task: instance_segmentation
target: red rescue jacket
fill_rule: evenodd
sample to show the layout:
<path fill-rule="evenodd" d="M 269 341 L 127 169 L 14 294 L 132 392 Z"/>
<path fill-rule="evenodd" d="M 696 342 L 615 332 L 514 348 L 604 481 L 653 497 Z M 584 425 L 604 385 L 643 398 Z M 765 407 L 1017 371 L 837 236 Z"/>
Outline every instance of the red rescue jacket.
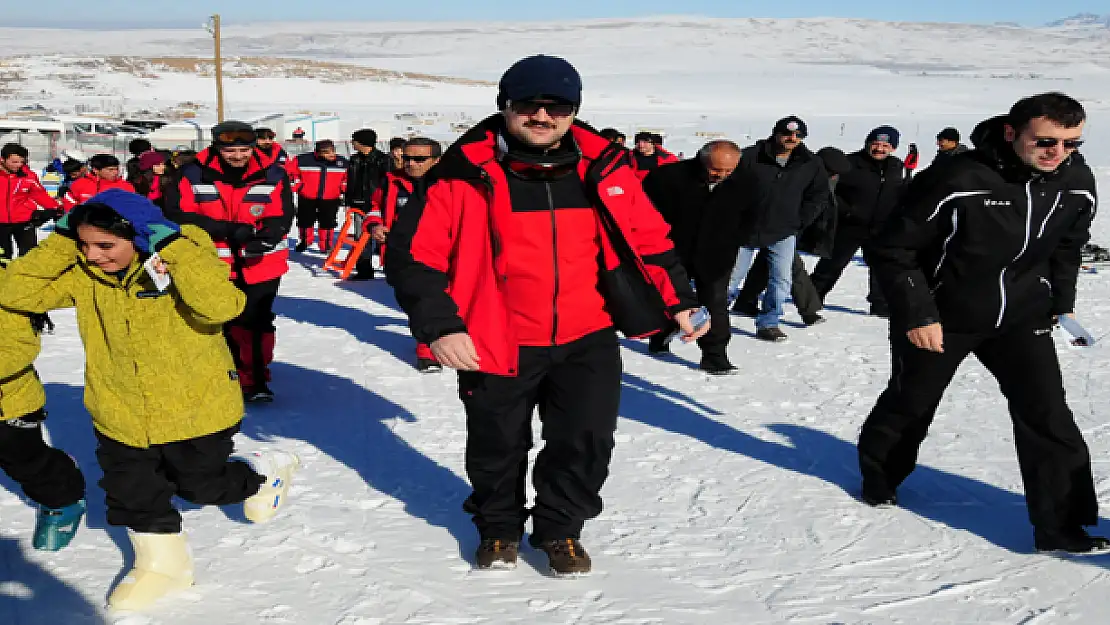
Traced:
<path fill-rule="evenodd" d="M 121 178 L 110 182 L 100 178 L 93 173 L 89 173 L 71 184 L 62 200 L 63 209 L 67 212 L 77 205 L 85 202 L 96 194 L 109 189 L 121 189 L 135 194 L 133 185 Z"/>
<path fill-rule="evenodd" d="M 291 175 L 294 179 L 294 190 L 299 196 L 311 199 L 322 200 L 338 200 L 346 190 L 348 161 L 344 156 L 338 156 L 334 162 L 319 157 L 314 153 L 305 153 L 292 160 Z"/>
<path fill-rule="evenodd" d="M 671 153 L 661 148 L 657 148 L 652 156 L 656 159 L 657 164 L 655 169 L 664 165 L 679 162 L 679 159 Z M 641 181 L 654 169 L 644 169 L 639 166 L 634 149 L 629 155 L 630 166 L 634 171 L 637 178 Z"/>
<path fill-rule="evenodd" d="M 28 223 L 31 219 L 32 213 L 39 207 L 46 209 L 57 209 L 59 204 L 43 187 L 36 174 L 28 168 L 24 167 L 21 171 L 11 175 L 6 169 L 0 168 L 0 223 L 9 224 Z"/>
<path fill-rule="evenodd" d="M 283 169 L 270 161 L 256 151 L 241 178 L 231 179 L 224 173 L 216 150 L 206 149 L 197 155 L 196 161 L 187 165 L 182 171 L 178 186 L 167 189 L 166 216 L 180 223 L 192 223 L 205 229 L 213 239 L 219 256 L 231 266 L 231 279 L 241 277 L 246 284 L 255 284 L 279 278 L 288 271 L 288 244 L 284 239 L 272 251 L 260 256 L 247 256 L 227 239 L 237 224 L 248 224 L 257 230 L 265 228 L 288 232 L 295 212 L 287 176 Z"/>
<path fill-rule="evenodd" d="M 509 299 L 529 296 L 506 285 L 509 275 L 524 262 L 533 262 L 553 273 L 572 261 L 558 254 L 544 258 L 534 252 L 535 239 L 520 232 L 508 191 L 507 177 L 498 160 L 497 137 L 504 123 L 495 115 L 464 134 L 431 172 L 426 194 L 417 194 L 401 213 L 390 234 L 390 256 L 386 274 L 409 318 L 414 337 L 426 344 L 448 334 L 467 331 L 475 344 L 482 372 L 510 376 L 518 374 L 520 322 Z M 586 324 L 597 322 L 590 308 L 601 290 L 603 311 L 627 335 L 628 317 L 652 313 L 650 321 L 663 320 L 650 328 L 638 323 L 639 335 L 655 333 L 673 313 L 698 306 L 688 279 L 667 236 L 669 229 L 641 189 L 622 149 L 579 122 L 569 134 L 582 154 L 576 169 L 594 209 L 589 213 L 569 211 L 580 228 L 582 215 L 592 216 L 590 229 L 597 252 L 591 275 L 599 282 L 591 295 L 575 289 L 574 301 L 560 301 L 560 290 L 533 293 L 536 299 L 551 304 L 550 313 L 573 319 L 577 310 L 591 317 Z M 571 336 L 556 336 L 553 343 L 561 344 Z"/>
<path fill-rule="evenodd" d="M 388 172 L 385 177 L 385 184 L 377 189 L 372 196 L 370 208 L 367 214 L 367 232 L 374 226 L 383 225 L 390 230 L 398 217 L 398 202 L 401 190 L 407 192 L 406 203 L 412 198 L 415 188 L 412 180 L 402 172 Z M 380 249 L 380 254 L 384 265 L 386 244 L 381 244 Z"/>

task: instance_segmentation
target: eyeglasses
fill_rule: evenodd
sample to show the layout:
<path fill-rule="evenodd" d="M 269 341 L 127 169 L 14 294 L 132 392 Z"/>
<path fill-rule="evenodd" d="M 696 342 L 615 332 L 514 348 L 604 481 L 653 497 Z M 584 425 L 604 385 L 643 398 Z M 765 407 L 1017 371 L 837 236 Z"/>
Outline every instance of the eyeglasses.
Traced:
<path fill-rule="evenodd" d="M 1044 138 L 1035 138 L 1035 146 L 1039 148 L 1050 148 L 1055 147 L 1062 142 L 1064 149 L 1073 150 L 1078 148 L 1084 144 L 1084 141 L 1080 139 L 1066 139 L 1062 140 L 1057 138 Z"/>
<path fill-rule="evenodd" d="M 426 155 L 403 155 L 401 159 L 405 162 L 411 162 L 422 163 L 434 158 L 434 156 Z"/>
<path fill-rule="evenodd" d="M 226 145 L 237 144 L 249 145 L 255 143 L 256 136 L 253 130 L 239 130 L 237 131 L 225 131 L 217 134 L 216 139 L 218 143 Z"/>
<path fill-rule="evenodd" d="M 807 135 L 801 131 L 784 131 L 779 133 L 779 136 L 786 138 L 791 137 L 796 137 L 801 140 L 805 139 Z"/>
<path fill-rule="evenodd" d="M 523 101 L 519 102 L 510 102 L 510 108 L 515 114 L 523 116 L 532 116 L 537 114 L 540 109 L 544 109 L 548 115 L 554 118 L 563 118 L 572 116 L 576 111 L 576 105 L 568 103 L 545 102 L 529 101 Z"/>

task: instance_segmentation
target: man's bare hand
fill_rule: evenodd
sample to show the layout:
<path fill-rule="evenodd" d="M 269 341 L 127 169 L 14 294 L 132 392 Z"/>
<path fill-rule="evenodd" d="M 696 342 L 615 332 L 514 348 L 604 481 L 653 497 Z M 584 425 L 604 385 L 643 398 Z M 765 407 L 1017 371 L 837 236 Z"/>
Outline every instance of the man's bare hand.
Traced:
<path fill-rule="evenodd" d="M 679 326 L 681 333 L 680 340 L 685 343 L 690 343 L 705 335 L 709 331 L 711 323 L 707 321 L 696 331 L 691 322 L 691 316 L 699 310 L 694 308 L 679 312 L 674 316 L 674 320 Z"/>
<path fill-rule="evenodd" d="M 375 225 L 371 230 L 371 237 L 375 240 L 381 243 L 385 243 L 389 230 L 382 225 Z"/>
<path fill-rule="evenodd" d="M 479 367 L 479 358 L 471 337 L 466 333 L 461 332 L 444 336 L 431 343 L 429 347 L 440 363 L 455 370 L 466 371 L 477 371 Z"/>
<path fill-rule="evenodd" d="M 940 323 L 933 323 L 928 325 L 910 330 L 907 334 L 907 337 L 913 345 L 920 349 L 931 351 L 937 353 L 943 353 L 943 330 Z"/>

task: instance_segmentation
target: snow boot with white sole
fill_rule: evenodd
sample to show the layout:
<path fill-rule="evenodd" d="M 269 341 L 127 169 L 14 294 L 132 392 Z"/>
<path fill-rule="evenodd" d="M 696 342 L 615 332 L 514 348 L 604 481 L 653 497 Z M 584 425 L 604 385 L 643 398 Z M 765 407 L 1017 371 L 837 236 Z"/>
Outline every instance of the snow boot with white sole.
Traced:
<path fill-rule="evenodd" d="M 191 554 L 184 533 L 168 534 L 143 533 L 128 531 L 135 551 L 135 562 L 133 568 L 113 591 L 108 600 L 109 607 L 116 611 L 140 611 L 149 607 L 159 599 L 170 593 L 188 588 L 193 584 L 194 568 Z"/>
<path fill-rule="evenodd" d="M 244 514 L 249 521 L 258 524 L 265 523 L 271 520 L 284 504 L 293 474 L 301 467 L 297 454 L 281 451 L 254 452 L 245 459 L 257 473 L 267 479 L 257 493 L 244 500 Z"/>

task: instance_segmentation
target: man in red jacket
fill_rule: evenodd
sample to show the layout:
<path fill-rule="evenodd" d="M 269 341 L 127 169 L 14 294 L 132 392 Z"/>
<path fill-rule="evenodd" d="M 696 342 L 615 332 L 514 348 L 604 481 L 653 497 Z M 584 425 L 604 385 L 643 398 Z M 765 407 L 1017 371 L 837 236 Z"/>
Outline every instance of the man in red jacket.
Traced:
<path fill-rule="evenodd" d="M 381 244 L 381 254 L 383 265 L 385 261 L 387 236 L 398 216 L 414 195 L 425 191 L 425 176 L 442 156 L 442 148 L 439 142 L 432 139 L 421 137 L 415 137 L 408 140 L 403 148 L 402 158 L 404 165 L 402 172 L 390 172 L 385 175 L 385 183 L 375 191 L 371 201 L 366 228 L 372 237 Z M 426 343 L 417 343 L 417 370 L 423 373 L 433 373 L 441 371 L 442 367 Z"/>
<path fill-rule="evenodd" d="M 0 256 L 14 258 L 14 246 L 18 246 L 19 254 L 23 255 L 36 245 L 36 227 L 41 226 L 51 219 L 56 219 L 62 215 L 58 202 L 52 198 L 42 185 L 38 178 L 26 165 L 30 153 L 19 144 L 9 143 L 0 148 Z"/>
<path fill-rule="evenodd" d="M 83 203 L 93 196 L 108 189 L 117 188 L 134 193 L 135 187 L 120 177 L 120 163 L 117 157 L 110 154 L 96 154 L 90 158 L 88 163 L 90 171 L 87 175 L 73 182 L 62 201 L 63 207 L 67 212 L 77 205 Z"/>
<path fill-rule="evenodd" d="M 321 140 L 316 143 L 314 152 L 300 155 L 293 161 L 291 174 L 295 179 L 294 189 L 297 193 L 297 221 L 300 232 L 300 239 L 295 249 L 298 253 L 305 251 L 312 242 L 315 235 L 314 226 L 319 223 L 319 250 L 327 254 L 331 248 L 334 231 L 338 224 L 338 213 L 343 194 L 347 191 L 348 159 L 337 155 L 334 143 L 330 140 Z"/>
<path fill-rule="evenodd" d="M 231 267 L 231 279 L 248 296 L 244 312 L 225 327 L 225 334 L 234 357 L 245 402 L 271 402 L 274 396 L 268 385 L 275 344 L 275 332 L 273 307 L 282 277 L 288 270 L 288 245 L 285 238 L 291 226 L 295 210 L 286 171 L 255 149 L 255 134 L 249 124 L 229 120 L 212 128 L 212 146 L 196 155 L 196 160 L 182 168 L 180 183 L 167 189 L 165 215 L 178 223 L 192 223 L 206 230 L 213 240 L 219 254 Z"/>
<path fill-rule="evenodd" d="M 465 504 L 482 536 L 476 557 L 478 568 L 514 567 L 526 520 L 534 520 L 529 543 L 546 553 L 556 574 L 588 573 L 591 561 L 579 540 L 584 521 L 601 513 L 600 489 L 607 476 L 620 400 L 621 364 L 615 328 L 632 337 L 652 334 L 673 318 L 690 342 L 708 328 L 695 331 L 689 320 L 698 304 L 668 236 L 667 226 L 642 191 L 623 150 L 574 118 L 582 97 L 579 73 L 563 59 L 536 55 L 517 62 L 502 76 L 498 101 L 500 111 L 461 136 L 436 165 L 426 195 L 408 203 L 390 234 L 386 274 L 418 340 L 429 343 L 440 363 L 459 371 L 459 388 L 467 416 L 466 470 L 474 491 Z M 534 467 L 535 506 L 527 511 L 525 487 L 532 414 L 538 406 L 546 444 Z"/>
<path fill-rule="evenodd" d="M 642 131 L 634 135 L 634 149 L 632 153 L 631 164 L 638 178 L 642 180 L 651 172 L 663 165 L 678 162 L 677 157 L 661 148 L 662 137 L 653 133 Z"/>

